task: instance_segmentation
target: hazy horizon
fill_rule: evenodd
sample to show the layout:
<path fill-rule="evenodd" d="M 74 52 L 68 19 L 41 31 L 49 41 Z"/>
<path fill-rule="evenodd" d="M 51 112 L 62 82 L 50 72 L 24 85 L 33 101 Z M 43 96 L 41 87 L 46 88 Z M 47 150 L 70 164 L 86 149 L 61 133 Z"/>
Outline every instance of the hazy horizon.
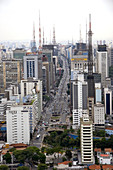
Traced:
<path fill-rule="evenodd" d="M 39 35 L 39 9 L 40 11 L 41 26 L 42 34 L 43 38 L 43 29 L 44 27 L 45 41 L 50 42 L 50 31 L 51 33 L 51 40 L 52 42 L 53 26 L 55 26 L 56 37 L 56 41 L 59 42 L 71 41 L 76 42 L 80 39 L 80 35 L 79 30 L 81 24 L 81 37 L 85 43 L 86 37 L 86 19 L 87 21 L 87 29 L 88 31 L 89 13 L 91 13 L 92 26 L 92 30 L 94 34 L 93 37 L 93 41 L 100 40 L 113 40 L 113 32 L 112 34 L 113 26 L 112 20 L 113 16 L 113 0 L 78 0 L 69 0 L 71 1 L 63 0 L 47 0 L 49 1 L 44 0 L 38 1 L 40 0 L 0 0 L 0 16 L 1 20 L 0 35 L 0 41 L 14 41 L 16 40 L 21 41 L 28 40 L 32 40 L 33 34 L 33 22 L 35 22 L 35 36 L 38 43 Z"/>

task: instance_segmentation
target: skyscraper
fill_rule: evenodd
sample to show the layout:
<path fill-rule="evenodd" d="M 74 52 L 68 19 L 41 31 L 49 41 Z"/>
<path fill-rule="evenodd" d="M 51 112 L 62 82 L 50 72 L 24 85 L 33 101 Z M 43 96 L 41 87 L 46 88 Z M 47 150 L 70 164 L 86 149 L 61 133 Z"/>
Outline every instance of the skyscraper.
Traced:
<path fill-rule="evenodd" d="M 91 22 L 91 14 L 89 14 L 89 29 L 88 36 L 89 40 L 88 49 L 88 74 L 87 78 L 88 84 L 88 97 L 93 97 L 94 99 L 95 95 L 95 91 L 94 88 L 95 90 L 94 83 L 93 68 L 93 62 L 92 47 L 92 37 Z"/>
<path fill-rule="evenodd" d="M 81 117 L 81 125 L 80 129 L 81 133 L 81 158 L 82 164 L 93 164 L 93 122 L 90 120 L 88 115 L 84 115 L 82 119 Z"/>

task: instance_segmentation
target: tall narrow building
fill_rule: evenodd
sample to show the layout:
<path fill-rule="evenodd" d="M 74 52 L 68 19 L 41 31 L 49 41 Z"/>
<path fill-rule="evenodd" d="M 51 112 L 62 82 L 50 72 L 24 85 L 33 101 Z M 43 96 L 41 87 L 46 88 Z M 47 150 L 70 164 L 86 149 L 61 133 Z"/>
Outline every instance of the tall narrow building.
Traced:
<path fill-rule="evenodd" d="M 90 119 L 88 115 L 84 115 L 82 119 L 81 117 L 81 125 L 80 129 L 81 133 L 81 160 L 82 164 L 93 164 L 93 123 Z"/>
<path fill-rule="evenodd" d="M 89 29 L 88 36 L 89 40 L 88 38 L 89 42 L 88 47 L 88 74 L 87 78 L 88 84 L 88 97 L 92 97 L 95 98 L 94 82 L 93 69 L 93 62 L 92 47 L 92 37 L 91 22 L 91 14 L 89 14 Z"/>

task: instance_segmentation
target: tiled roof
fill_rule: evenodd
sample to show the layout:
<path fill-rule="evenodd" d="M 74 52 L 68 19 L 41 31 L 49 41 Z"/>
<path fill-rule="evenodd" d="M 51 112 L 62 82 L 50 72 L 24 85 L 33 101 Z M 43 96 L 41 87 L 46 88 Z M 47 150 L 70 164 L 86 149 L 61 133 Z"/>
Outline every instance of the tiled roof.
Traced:
<path fill-rule="evenodd" d="M 100 154 L 101 157 L 109 157 L 109 155 L 107 154 Z"/>
<path fill-rule="evenodd" d="M 96 170 L 101 170 L 101 169 L 100 165 L 93 164 L 95 165 L 91 165 L 90 164 L 89 169 L 93 170 L 98 169 Z"/>
<path fill-rule="evenodd" d="M 67 164 L 72 163 L 72 161 L 63 161 L 65 162 L 58 163 L 58 165 L 60 164 L 69 165 Z"/>
<path fill-rule="evenodd" d="M 17 147 L 27 147 L 29 145 L 21 143 L 16 143 L 18 144 L 13 144 L 9 145 L 12 146 L 16 148 Z"/>
<path fill-rule="evenodd" d="M 105 130 L 113 130 L 113 128 L 109 127 L 105 128 Z"/>
<path fill-rule="evenodd" d="M 113 165 L 102 165 L 102 169 L 105 170 L 106 169 L 113 170 Z"/>
<path fill-rule="evenodd" d="M 107 152 L 112 152 L 112 149 L 110 148 L 105 148 L 104 151 Z"/>
<path fill-rule="evenodd" d="M 95 148 L 94 151 L 97 152 L 101 152 L 101 148 Z"/>

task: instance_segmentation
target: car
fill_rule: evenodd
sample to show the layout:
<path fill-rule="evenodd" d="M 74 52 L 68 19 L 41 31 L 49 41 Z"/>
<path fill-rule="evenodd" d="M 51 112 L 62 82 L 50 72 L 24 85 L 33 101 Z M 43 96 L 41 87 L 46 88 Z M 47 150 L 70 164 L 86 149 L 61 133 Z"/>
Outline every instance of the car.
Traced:
<path fill-rule="evenodd" d="M 36 138 L 37 139 L 41 138 L 40 137 L 40 134 L 38 134 Z"/>

